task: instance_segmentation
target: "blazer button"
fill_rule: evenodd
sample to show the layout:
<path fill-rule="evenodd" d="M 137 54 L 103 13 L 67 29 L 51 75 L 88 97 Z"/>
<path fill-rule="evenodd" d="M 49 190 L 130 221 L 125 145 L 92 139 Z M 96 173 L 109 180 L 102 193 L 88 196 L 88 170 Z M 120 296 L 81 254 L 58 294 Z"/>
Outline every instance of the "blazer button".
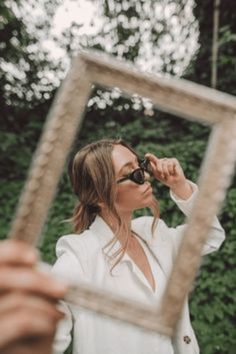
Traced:
<path fill-rule="evenodd" d="M 186 335 L 186 336 L 183 337 L 183 339 L 186 344 L 189 344 L 191 342 L 191 338 L 190 337 Z"/>

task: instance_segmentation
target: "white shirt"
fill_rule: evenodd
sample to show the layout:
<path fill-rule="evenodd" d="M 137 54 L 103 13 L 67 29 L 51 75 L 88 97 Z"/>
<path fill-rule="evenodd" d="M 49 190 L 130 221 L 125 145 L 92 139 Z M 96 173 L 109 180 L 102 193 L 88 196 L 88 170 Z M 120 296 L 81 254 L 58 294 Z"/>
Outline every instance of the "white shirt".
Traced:
<path fill-rule="evenodd" d="M 128 298 L 156 306 L 160 303 L 173 263 L 183 233 L 184 225 L 174 228 L 170 228 L 160 219 L 154 234 L 151 234 L 152 217 L 143 217 L 136 219 L 132 222 L 132 229 L 146 241 L 139 240 L 146 254 L 152 271 L 156 286 L 155 293 L 142 272 L 131 259 L 127 253 L 110 274 L 111 266 L 107 260 L 102 249 L 114 236 L 111 230 L 101 217 L 97 216 L 95 220 L 88 230 L 79 235 L 75 234 L 64 236 L 58 240 L 56 251 L 58 259 L 52 271 L 74 283 L 78 279 L 112 291 Z M 190 323 L 188 305 L 186 301 L 178 327 L 174 341 L 163 335 L 146 331 L 118 321 L 103 317 L 92 312 L 86 311 L 72 305 L 63 305 L 67 314 L 65 319 L 60 322 L 54 346 L 54 354 L 61 354 L 65 351 L 71 340 L 71 331 L 73 326 L 73 354 L 155 354 L 198 354 L 199 350 L 193 330 Z M 216 218 L 203 252 L 204 254 L 214 251 L 219 247 L 224 238 L 224 232 Z M 197 187 L 193 184 L 195 191 L 187 201 L 181 200 L 171 194 L 171 196 L 185 214 L 189 214 Z M 120 247 L 118 241 L 115 247 Z"/>

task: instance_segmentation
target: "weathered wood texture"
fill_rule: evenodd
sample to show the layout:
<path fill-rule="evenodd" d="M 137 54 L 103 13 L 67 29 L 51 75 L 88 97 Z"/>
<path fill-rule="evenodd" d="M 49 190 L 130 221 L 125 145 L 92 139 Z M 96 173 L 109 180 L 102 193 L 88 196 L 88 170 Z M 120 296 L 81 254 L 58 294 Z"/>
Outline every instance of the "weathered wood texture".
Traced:
<path fill-rule="evenodd" d="M 57 95 L 45 125 L 43 133 L 34 157 L 32 163 L 27 180 L 20 199 L 18 207 L 9 235 L 10 237 L 20 239 L 32 244 L 36 244 L 47 216 L 47 214 L 56 191 L 58 182 L 60 177 L 70 148 L 82 119 L 84 110 L 91 88 L 91 83 L 88 77 L 88 73 L 86 69 L 86 65 L 83 60 L 77 60 L 72 67 Z"/>
<path fill-rule="evenodd" d="M 129 94 L 137 93 L 142 96 L 151 98 L 159 108 L 185 118 L 211 124 L 213 123 L 220 122 L 224 119 L 232 119 L 232 116 L 236 114 L 236 98 L 230 95 L 198 84 L 181 79 L 174 78 L 152 74 L 146 74 L 137 70 L 133 66 L 121 61 L 116 60 L 106 55 L 103 55 L 82 53 L 81 55 L 89 67 L 89 72 L 93 81 L 111 87 L 116 86 Z"/>

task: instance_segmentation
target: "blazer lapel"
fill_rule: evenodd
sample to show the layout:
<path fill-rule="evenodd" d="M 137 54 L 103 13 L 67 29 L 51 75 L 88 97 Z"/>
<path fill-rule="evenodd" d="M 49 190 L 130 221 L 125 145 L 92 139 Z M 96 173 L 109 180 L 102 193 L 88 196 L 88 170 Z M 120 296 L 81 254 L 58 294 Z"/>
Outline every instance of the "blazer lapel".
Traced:
<path fill-rule="evenodd" d="M 167 235 L 164 234 L 162 228 L 159 228 L 159 223 L 155 232 L 156 236 L 151 234 L 151 228 L 147 226 L 145 228 L 139 227 L 142 226 L 138 223 L 135 223 L 135 219 L 133 225 L 132 223 L 132 228 L 139 237 L 145 242 L 151 253 L 156 260 L 159 264 L 162 270 L 166 277 L 170 276 L 172 270 L 173 264 L 172 246 L 170 240 Z"/>

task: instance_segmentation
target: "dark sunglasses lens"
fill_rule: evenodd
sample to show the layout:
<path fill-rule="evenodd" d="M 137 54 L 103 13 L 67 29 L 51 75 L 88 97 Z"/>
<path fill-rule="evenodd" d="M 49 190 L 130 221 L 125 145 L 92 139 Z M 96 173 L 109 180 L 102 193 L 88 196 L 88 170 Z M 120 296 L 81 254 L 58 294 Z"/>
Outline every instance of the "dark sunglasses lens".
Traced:
<path fill-rule="evenodd" d="M 134 171 L 132 175 L 132 179 L 135 183 L 139 184 L 143 184 L 145 182 L 145 178 L 144 173 L 142 169 L 138 169 Z"/>

